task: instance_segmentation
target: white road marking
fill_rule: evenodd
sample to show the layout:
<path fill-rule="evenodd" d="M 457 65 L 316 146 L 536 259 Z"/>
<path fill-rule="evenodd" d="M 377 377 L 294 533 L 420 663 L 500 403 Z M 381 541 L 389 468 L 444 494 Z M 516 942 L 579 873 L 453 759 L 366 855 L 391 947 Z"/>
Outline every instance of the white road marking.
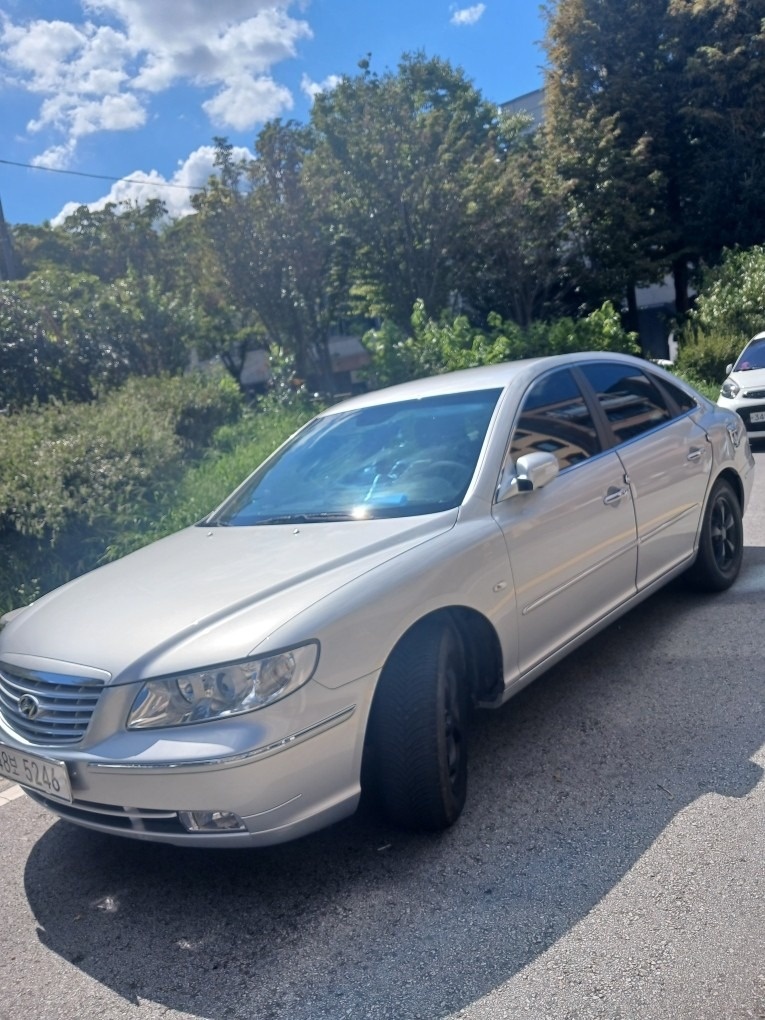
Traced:
<path fill-rule="evenodd" d="M 7 789 L 0 791 L 0 807 L 22 796 L 23 795 L 23 791 L 20 786 L 14 785 Z"/>

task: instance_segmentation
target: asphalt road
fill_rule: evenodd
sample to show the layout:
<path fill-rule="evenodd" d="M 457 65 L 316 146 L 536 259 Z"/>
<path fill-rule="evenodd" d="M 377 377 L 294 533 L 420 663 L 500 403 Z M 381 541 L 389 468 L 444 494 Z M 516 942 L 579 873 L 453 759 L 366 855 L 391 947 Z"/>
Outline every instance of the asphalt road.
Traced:
<path fill-rule="evenodd" d="M 106 1020 L 390 1018 L 397 1020 L 763 1020 L 765 1013 L 765 692 L 762 631 L 765 590 L 765 454 L 759 453 L 760 474 L 746 525 L 747 548 L 742 576 L 730 593 L 698 596 L 678 585 L 651 599 L 497 712 L 478 716 L 472 746 L 469 805 L 459 825 L 439 838 L 405 836 L 383 825 L 369 810 L 326 832 L 279 849 L 229 852 L 186 851 L 100 837 L 56 821 L 23 796 L 0 805 L 0 1020 Z"/>

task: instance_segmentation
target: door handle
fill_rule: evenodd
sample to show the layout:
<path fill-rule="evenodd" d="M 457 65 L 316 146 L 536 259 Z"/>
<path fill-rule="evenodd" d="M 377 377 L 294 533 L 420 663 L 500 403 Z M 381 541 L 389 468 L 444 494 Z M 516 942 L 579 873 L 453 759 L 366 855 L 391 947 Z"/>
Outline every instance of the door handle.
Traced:
<path fill-rule="evenodd" d="M 697 461 L 702 457 L 703 451 L 698 448 L 692 448 L 687 457 L 687 461 Z"/>
<path fill-rule="evenodd" d="M 611 487 L 607 492 L 603 499 L 604 504 L 609 505 L 617 504 L 620 500 L 629 494 L 629 488 L 623 488 L 619 489 Z"/>

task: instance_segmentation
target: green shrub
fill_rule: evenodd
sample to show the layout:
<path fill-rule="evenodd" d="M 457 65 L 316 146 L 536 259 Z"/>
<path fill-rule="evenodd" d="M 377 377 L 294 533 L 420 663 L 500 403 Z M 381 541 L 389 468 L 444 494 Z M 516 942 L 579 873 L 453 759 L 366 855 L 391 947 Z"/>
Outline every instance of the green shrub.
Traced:
<path fill-rule="evenodd" d="M 241 398 L 230 380 L 193 376 L 161 379 L 132 379 L 126 386 L 92 403 L 52 403 L 0 418 L 0 608 L 5 609 L 98 564 L 118 535 L 144 529 L 173 495 L 189 464 L 200 457 L 216 426 L 236 420 L 241 413 Z"/>
<path fill-rule="evenodd" d="M 670 371 L 679 378 L 685 381 L 703 395 L 712 401 L 716 402 L 720 392 L 720 385 L 697 375 L 694 371 L 682 369 L 675 365 L 670 368 Z"/>
<path fill-rule="evenodd" d="M 525 329 L 496 315 L 489 315 L 486 330 L 477 329 L 463 316 L 436 322 L 428 317 L 419 301 L 413 311 L 411 335 L 407 336 L 388 323 L 365 335 L 364 343 L 372 357 L 372 376 L 380 386 L 428 375 L 522 358 L 590 350 L 616 351 L 637 354 L 639 350 L 635 334 L 624 331 L 618 311 L 609 302 L 583 319 L 564 318 L 548 323 L 538 322 Z"/>
<path fill-rule="evenodd" d="M 750 249 L 726 251 L 719 266 L 704 273 L 694 308 L 680 334 L 680 348 L 677 361 L 678 367 L 698 378 L 721 384 L 726 374 L 726 366 L 735 361 L 744 346 L 753 335 L 765 329 L 765 246 L 758 246 Z"/>
<path fill-rule="evenodd" d="M 735 361 L 744 344 L 740 337 L 723 336 L 717 335 L 707 336 L 700 334 L 685 342 L 679 351 L 676 363 L 678 370 L 698 379 L 707 381 L 711 384 L 716 384 L 719 392 L 719 387 L 725 379 L 727 365 Z"/>
<path fill-rule="evenodd" d="M 217 431 L 210 447 L 199 462 L 189 465 L 175 485 L 164 490 L 156 504 L 146 508 L 146 517 L 136 518 L 131 525 L 121 529 L 115 534 L 104 556 L 105 561 L 115 559 L 147 543 L 191 524 L 208 514 L 274 450 L 316 412 L 318 407 L 299 401 L 292 407 L 275 400 L 262 402 L 257 409 L 248 411 L 237 424 L 224 426 Z"/>
<path fill-rule="evenodd" d="M 747 250 L 726 250 L 719 266 L 706 272 L 703 277 L 693 312 L 689 316 L 688 326 L 683 335 L 684 340 L 699 336 L 727 338 L 740 349 L 754 334 L 765 330 L 765 246 L 756 246 Z"/>

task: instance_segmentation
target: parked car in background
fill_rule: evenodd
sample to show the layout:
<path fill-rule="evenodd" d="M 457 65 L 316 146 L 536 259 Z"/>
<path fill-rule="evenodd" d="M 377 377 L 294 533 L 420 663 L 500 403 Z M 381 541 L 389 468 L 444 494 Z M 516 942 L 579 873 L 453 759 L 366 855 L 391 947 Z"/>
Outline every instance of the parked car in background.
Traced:
<path fill-rule="evenodd" d="M 765 438 L 765 331 L 754 336 L 746 346 L 735 363 L 726 367 L 727 378 L 722 386 L 718 402 L 720 406 L 735 411 L 741 416 L 750 438 Z"/>
<path fill-rule="evenodd" d="M 33 799 L 69 821 L 106 833 L 180 844 L 250 846 L 278 843 L 334 822 L 356 809 L 364 775 L 391 821 L 412 829 L 439 830 L 455 822 L 466 800 L 469 721 L 473 707 L 498 707 L 564 655 L 673 578 L 685 572 L 700 589 L 720 591 L 739 574 L 743 549 L 742 518 L 752 486 L 754 465 L 742 420 L 653 365 L 627 356 L 594 353 L 529 360 L 443 375 L 352 398 L 322 413 L 294 435 L 202 522 L 77 579 L 4 618 L 0 636 L 0 774 L 20 783 Z"/>

